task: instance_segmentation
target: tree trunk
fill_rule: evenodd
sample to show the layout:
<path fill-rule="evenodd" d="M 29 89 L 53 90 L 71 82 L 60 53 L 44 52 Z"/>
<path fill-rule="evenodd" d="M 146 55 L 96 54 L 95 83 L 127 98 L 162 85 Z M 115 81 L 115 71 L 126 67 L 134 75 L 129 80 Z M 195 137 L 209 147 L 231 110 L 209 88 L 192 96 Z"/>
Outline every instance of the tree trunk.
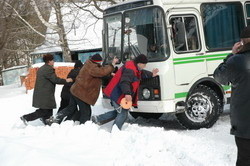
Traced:
<path fill-rule="evenodd" d="M 63 23 L 62 15 L 61 10 L 61 5 L 59 1 L 58 1 L 53 4 L 55 4 L 56 16 L 57 20 L 57 24 L 59 28 L 59 32 L 58 33 L 60 42 L 61 50 L 62 48 L 63 58 L 66 63 L 67 62 L 71 62 L 71 55 L 67 39 L 64 26 Z"/>

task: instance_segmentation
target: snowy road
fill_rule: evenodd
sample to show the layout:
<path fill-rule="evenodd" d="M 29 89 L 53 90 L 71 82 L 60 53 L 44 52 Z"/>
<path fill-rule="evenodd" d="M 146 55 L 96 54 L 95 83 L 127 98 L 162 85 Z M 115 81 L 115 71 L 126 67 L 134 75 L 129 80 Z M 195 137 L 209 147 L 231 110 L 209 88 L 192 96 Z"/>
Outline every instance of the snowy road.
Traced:
<path fill-rule="evenodd" d="M 58 166 L 137 166 L 231 166 L 235 165 L 236 153 L 236 149 L 233 136 L 229 135 L 230 128 L 228 111 L 222 115 L 216 124 L 211 129 L 189 130 L 183 129 L 174 118 L 173 116 L 162 116 L 160 120 L 130 119 L 125 123 L 123 131 L 114 131 L 110 133 L 110 124 L 100 127 L 89 122 L 83 125 L 77 125 L 70 121 L 65 122 L 60 125 L 45 126 L 38 120 L 29 123 L 27 127 L 23 126 L 19 119 L 20 115 L 35 111 L 31 106 L 32 100 L 32 91 L 29 91 L 26 95 L 23 87 L 13 86 L 4 86 L 0 88 L 0 108 L 1 112 L 0 121 L 0 166 Z M 104 111 L 99 101 L 96 106 L 92 108 L 94 114 L 98 114 Z M 57 103 L 60 102 L 60 95 L 61 86 L 58 86 L 56 93 Z"/>

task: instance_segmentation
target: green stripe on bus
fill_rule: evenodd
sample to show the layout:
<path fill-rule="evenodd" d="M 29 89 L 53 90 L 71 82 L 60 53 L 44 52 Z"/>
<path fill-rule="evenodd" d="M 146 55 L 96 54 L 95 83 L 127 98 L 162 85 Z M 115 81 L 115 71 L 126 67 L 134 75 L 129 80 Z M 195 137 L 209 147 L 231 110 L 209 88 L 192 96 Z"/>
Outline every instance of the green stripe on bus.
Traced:
<path fill-rule="evenodd" d="M 187 96 L 188 92 L 183 92 L 181 93 L 177 93 L 175 94 L 175 98 L 182 98 Z"/>
<path fill-rule="evenodd" d="M 222 57 L 220 56 L 225 57 L 230 53 L 226 53 L 224 54 L 219 54 L 211 55 L 197 56 L 190 57 L 180 58 L 174 58 L 173 61 L 180 61 L 184 60 L 197 59 L 209 58 L 216 57 Z"/>
<path fill-rule="evenodd" d="M 231 86 L 223 86 L 224 91 L 225 91 L 231 88 Z"/>
<path fill-rule="evenodd" d="M 219 58 L 214 58 L 206 59 L 207 61 L 220 60 L 224 59 L 226 57 L 221 57 Z"/>
<path fill-rule="evenodd" d="M 179 64 L 190 63 L 203 62 L 205 60 L 203 59 L 199 60 L 186 61 L 174 62 L 174 64 Z"/>

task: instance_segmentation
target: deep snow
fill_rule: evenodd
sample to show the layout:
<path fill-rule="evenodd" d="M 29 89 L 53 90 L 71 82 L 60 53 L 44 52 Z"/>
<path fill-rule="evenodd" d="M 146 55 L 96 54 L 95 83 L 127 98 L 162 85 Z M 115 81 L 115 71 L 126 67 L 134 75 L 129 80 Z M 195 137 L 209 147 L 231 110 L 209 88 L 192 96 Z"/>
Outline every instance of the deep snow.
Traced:
<path fill-rule="evenodd" d="M 29 91 L 25 94 L 25 88 L 18 85 L 12 85 L 8 86 L 0 86 L 0 108 L 1 112 L 0 121 L 0 166 L 100 166 L 198 166 L 231 166 L 235 165 L 236 155 L 236 148 L 233 136 L 229 135 L 230 123 L 227 109 L 215 125 L 211 129 L 189 130 L 183 129 L 172 116 L 167 115 L 163 116 L 158 120 L 133 119 L 132 117 L 126 122 L 122 131 L 113 130 L 110 134 L 110 124 L 105 125 L 100 127 L 90 122 L 80 125 L 75 124 L 71 121 L 67 121 L 59 125 L 54 123 L 51 127 L 45 126 L 38 120 L 29 123 L 26 128 L 19 119 L 21 115 L 26 114 L 35 110 L 32 106 L 32 98 L 33 90 Z M 98 114 L 104 112 L 99 99 L 96 106 L 92 107 L 93 114 Z M 60 104 L 60 92 L 62 87 L 60 84 L 56 89 L 56 96 L 57 104 Z M 55 114 L 58 109 L 54 109 Z"/>

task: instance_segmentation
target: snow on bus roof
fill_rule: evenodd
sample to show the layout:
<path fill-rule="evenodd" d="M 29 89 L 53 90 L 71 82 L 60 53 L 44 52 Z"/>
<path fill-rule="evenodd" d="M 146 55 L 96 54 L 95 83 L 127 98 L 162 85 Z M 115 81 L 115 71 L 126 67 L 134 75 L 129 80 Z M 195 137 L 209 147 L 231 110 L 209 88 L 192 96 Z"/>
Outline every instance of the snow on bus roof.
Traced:
<path fill-rule="evenodd" d="M 73 67 L 75 63 L 69 62 L 55 62 L 54 65 L 54 67 L 64 66 L 68 66 Z M 44 62 L 40 63 L 37 63 L 32 65 L 31 67 L 34 68 L 39 68 L 44 65 Z"/>

